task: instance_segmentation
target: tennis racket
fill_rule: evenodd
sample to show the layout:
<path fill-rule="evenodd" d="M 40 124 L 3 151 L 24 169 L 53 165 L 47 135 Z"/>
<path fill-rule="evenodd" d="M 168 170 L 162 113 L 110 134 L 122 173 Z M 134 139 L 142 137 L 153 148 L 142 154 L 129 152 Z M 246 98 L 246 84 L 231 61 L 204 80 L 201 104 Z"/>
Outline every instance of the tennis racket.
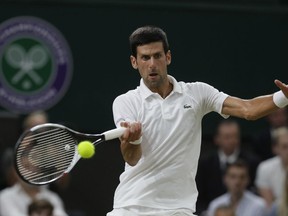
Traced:
<path fill-rule="evenodd" d="M 120 137 L 126 129 L 122 127 L 107 131 L 101 134 L 87 134 L 78 132 L 59 124 L 46 123 L 48 124 L 44 124 L 38 125 L 28 130 L 21 135 L 16 144 L 15 151 L 15 164 L 17 172 L 22 179 L 29 184 L 40 185 L 48 184 L 60 178 L 66 173 L 70 172 L 73 167 L 74 167 L 81 157 L 78 153 L 77 148 L 78 143 L 84 140 L 90 140 L 95 146 L 105 141 L 111 140 Z"/>

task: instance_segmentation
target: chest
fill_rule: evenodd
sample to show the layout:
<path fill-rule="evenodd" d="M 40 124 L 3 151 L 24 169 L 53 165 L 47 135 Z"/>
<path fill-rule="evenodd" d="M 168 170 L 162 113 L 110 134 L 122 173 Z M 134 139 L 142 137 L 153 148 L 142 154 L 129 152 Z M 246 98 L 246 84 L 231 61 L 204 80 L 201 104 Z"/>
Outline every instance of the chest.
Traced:
<path fill-rule="evenodd" d="M 200 109 L 200 104 L 192 97 L 185 95 L 173 94 L 164 99 L 157 95 L 149 98 L 142 102 L 141 111 L 139 112 L 142 122 L 149 121 L 160 121 L 160 120 L 168 122 L 171 121 L 175 122 L 182 121 L 180 122 L 186 121 L 190 122 L 197 119 Z"/>

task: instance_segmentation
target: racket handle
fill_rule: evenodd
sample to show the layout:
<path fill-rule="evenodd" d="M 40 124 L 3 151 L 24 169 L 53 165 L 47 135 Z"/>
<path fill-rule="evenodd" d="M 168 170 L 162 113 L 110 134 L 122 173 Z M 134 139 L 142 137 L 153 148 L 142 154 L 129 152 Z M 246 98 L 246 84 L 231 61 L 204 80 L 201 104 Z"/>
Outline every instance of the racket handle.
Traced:
<path fill-rule="evenodd" d="M 105 140 L 111 140 L 119 137 L 123 135 L 125 130 L 127 129 L 123 127 L 119 127 L 119 128 L 114 129 L 104 132 L 103 135 L 105 136 Z"/>

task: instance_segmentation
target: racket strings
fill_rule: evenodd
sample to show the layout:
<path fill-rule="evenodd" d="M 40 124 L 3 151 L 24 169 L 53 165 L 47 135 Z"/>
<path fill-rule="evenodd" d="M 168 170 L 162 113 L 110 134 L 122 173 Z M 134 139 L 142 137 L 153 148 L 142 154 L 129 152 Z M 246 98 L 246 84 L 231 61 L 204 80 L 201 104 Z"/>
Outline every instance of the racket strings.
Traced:
<path fill-rule="evenodd" d="M 35 131 L 25 137 L 21 143 L 18 148 L 18 152 L 16 156 L 16 160 L 18 167 L 19 171 L 23 177 L 27 180 L 31 182 L 37 183 L 48 182 L 52 180 L 61 177 L 70 165 L 74 157 L 75 153 L 75 141 L 69 132 L 61 128 L 51 128 L 44 131 Z"/>
<path fill-rule="evenodd" d="M 20 142 L 24 144 L 26 143 L 30 143 L 30 142 L 35 140 L 39 138 L 37 137 L 41 137 L 41 140 L 45 140 L 45 138 L 51 138 L 50 134 L 51 135 L 52 133 L 55 137 L 58 134 L 63 133 L 64 130 L 60 128 L 56 128 L 52 129 L 48 129 L 50 130 L 44 129 L 43 131 L 41 130 L 33 132 L 35 133 L 30 132 L 29 135 L 27 135 L 24 137 L 22 142 Z M 30 135 L 31 134 L 33 135 Z"/>

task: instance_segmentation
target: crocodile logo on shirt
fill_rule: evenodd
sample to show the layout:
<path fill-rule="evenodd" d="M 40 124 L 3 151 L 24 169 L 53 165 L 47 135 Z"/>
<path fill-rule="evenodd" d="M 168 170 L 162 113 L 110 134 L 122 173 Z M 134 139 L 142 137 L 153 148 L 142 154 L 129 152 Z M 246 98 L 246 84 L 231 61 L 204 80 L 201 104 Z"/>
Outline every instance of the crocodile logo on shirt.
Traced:
<path fill-rule="evenodd" d="M 185 104 L 184 107 L 184 109 L 191 109 L 193 107 L 191 105 L 187 104 Z"/>

